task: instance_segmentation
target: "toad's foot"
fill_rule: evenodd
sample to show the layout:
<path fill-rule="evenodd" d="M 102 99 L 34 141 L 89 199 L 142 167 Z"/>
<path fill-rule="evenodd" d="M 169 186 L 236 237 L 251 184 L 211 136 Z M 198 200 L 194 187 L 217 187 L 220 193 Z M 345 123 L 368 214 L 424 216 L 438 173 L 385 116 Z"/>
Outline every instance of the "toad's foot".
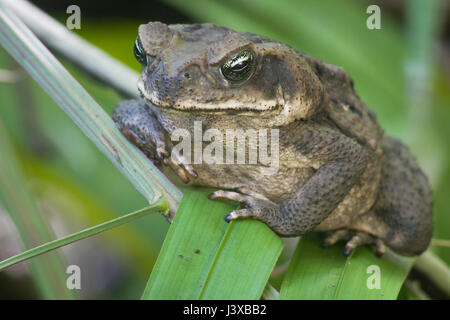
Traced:
<path fill-rule="evenodd" d="M 350 230 L 351 229 L 338 229 L 340 230 L 331 231 L 326 237 L 322 243 L 321 247 L 325 248 L 330 246 L 341 240 L 347 240 L 343 253 L 345 256 L 349 256 L 358 246 L 369 244 L 373 247 L 376 255 L 381 256 L 385 253 L 386 247 L 383 240 L 367 233 L 366 232 Z"/>
<path fill-rule="evenodd" d="M 188 183 L 189 182 L 191 178 L 197 178 L 197 174 L 193 168 L 183 156 L 173 153 L 172 152 L 171 156 L 164 158 L 163 163 L 168 166 L 181 178 L 184 183 Z"/>
<path fill-rule="evenodd" d="M 122 132 L 127 139 L 134 144 L 139 148 L 144 151 L 147 156 L 155 165 L 160 166 L 161 162 L 165 165 L 169 166 L 180 178 L 184 183 L 188 183 L 190 180 L 190 178 L 196 178 L 197 174 L 193 168 L 184 157 L 176 153 L 170 153 L 171 147 L 166 145 L 164 141 L 156 138 L 152 138 L 151 140 L 146 140 L 152 142 L 152 146 L 151 146 L 132 131 L 128 129 L 121 130 Z M 152 152 L 148 152 L 149 148 L 153 150 Z"/>
<path fill-rule="evenodd" d="M 278 211 L 278 205 L 263 196 L 244 187 L 240 187 L 230 191 L 219 190 L 209 195 L 209 198 L 213 200 L 220 199 L 226 199 L 238 202 L 244 204 L 245 208 L 232 211 L 232 212 L 225 217 L 226 222 L 241 218 L 252 218 L 257 219 L 269 224 L 273 223 Z"/>

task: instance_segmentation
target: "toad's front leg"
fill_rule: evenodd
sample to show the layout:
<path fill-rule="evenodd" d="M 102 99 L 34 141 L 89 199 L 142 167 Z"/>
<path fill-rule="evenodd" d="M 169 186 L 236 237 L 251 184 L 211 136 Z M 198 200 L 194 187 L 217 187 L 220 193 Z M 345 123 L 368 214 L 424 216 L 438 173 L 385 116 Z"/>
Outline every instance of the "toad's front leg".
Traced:
<path fill-rule="evenodd" d="M 189 182 L 190 178 L 195 178 L 197 175 L 191 165 L 181 156 L 176 153 L 172 153 L 172 144 L 167 133 L 162 127 L 155 115 L 153 109 L 141 101 L 137 100 L 126 100 L 119 103 L 114 110 L 113 119 L 116 124 L 125 136 L 129 140 L 145 153 L 144 154 L 151 159 L 154 164 L 158 166 L 164 164 L 172 168 L 177 175 L 185 182 Z"/>

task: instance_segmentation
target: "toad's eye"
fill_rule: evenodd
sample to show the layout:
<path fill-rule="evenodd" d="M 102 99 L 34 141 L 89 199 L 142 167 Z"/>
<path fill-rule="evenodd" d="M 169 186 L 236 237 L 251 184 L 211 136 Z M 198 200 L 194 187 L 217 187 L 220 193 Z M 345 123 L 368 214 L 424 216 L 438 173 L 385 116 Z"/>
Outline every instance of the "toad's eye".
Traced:
<path fill-rule="evenodd" d="M 245 49 L 226 61 L 220 68 L 221 73 L 225 79 L 233 83 L 239 83 L 243 82 L 247 80 L 252 76 L 256 66 L 256 62 L 254 53 L 250 49 Z"/>
<path fill-rule="evenodd" d="M 139 36 L 135 41 L 133 49 L 134 55 L 136 59 L 141 65 L 146 66 L 148 63 L 147 55 L 143 49 L 142 44 L 139 38 Z"/>

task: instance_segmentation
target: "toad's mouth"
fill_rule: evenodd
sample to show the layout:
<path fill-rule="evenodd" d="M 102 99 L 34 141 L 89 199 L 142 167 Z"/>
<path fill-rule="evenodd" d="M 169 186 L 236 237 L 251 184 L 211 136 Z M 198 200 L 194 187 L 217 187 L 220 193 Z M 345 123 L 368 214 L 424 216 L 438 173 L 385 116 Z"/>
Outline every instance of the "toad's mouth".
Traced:
<path fill-rule="evenodd" d="M 180 101 L 176 101 L 169 103 L 160 99 L 157 91 L 148 92 L 145 87 L 144 81 L 140 78 L 137 85 L 139 91 L 141 95 L 146 101 L 148 103 L 153 105 L 158 108 L 169 110 L 175 110 L 183 112 L 195 112 L 218 113 L 228 114 L 232 113 L 247 114 L 252 114 L 256 113 L 260 114 L 282 109 L 282 102 L 275 100 L 266 102 L 262 104 L 254 105 L 243 104 L 241 101 L 235 100 L 230 100 L 218 102 L 204 102 L 188 99 L 181 102 Z"/>
<path fill-rule="evenodd" d="M 151 104 L 159 108 L 175 109 L 172 105 L 165 103 L 164 103 L 159 99 L 157 94 L 156 92 L 152 92 L 150 93 L 146 90 L 144 82 L 140 77 L 137 83 L 138 90 L 142 98 L 143 97 L 146 101 L 146 102 Z"/>

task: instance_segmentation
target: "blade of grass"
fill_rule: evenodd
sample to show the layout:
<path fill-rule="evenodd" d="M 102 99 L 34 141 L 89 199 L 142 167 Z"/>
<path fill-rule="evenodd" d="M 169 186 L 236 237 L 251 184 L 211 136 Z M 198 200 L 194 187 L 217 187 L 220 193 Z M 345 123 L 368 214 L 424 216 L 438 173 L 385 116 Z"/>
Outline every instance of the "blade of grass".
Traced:
<path fill-rule="evenodd" d="M 445 152 L 447 141 L 441 138 L 435 129 L 436 125 L 432 117 L 432 103 L 436 98 L 432 93 L 432 88 L 437 84 L 432 78 L 436 70 L 436 48 L 439 42 L 439 27 L 444 20 L 445 16 L 444 1 L 424 1 L 410 0 L 406 6 L 406 27 L 408 54 L 403 63 L 405 84 L 404 93 L 408 100 L 407 126 L 402 134 L 403 139 L 413 151 L 417 150 L 416 155 L 419 163 L 422 164 L 432 185 L 438 185 L 442 179 L 448 157 Z"/>
<path fill-rule="evenodd" d="M 24 261 L 72 243 L 95 235 L 143 217 L 151 213 L 157 212 L 161 212 L 169 210 L 168 205 L 164 199 L 160 199 L 155 201 L 153 205 L 122 216 L 100 224 L 52 241 L 48 242 L 9 258 L 0 262 L 0 271 L 11 266 Z"/>
<path fill-rule="evenodd" d="M 0 198 L 5 206 L 16 226 L 23 244 L 26 249 L 40 243 L 51 240 L 54 236 L 41 213 L 38 209 L 34 200 L 27 189 L 25 180 L 7 133 L 0 120 Z M 66 288 L 65 283 L 65 268 L 63 260 L 58 253 L 54 253 L 38 260 L 32 261 L 28 264 L 32 278 L 41 297 L 45 299 L 51 299 L 62 298 L 66 299 L 73 298 L 73 293 Z"/>
<path fill-rule="evenodd" d="M 133 70 L 124 65 L 105 52 L 94 46 L 66 28 L 66 27 L 31 3 L 24 0 L 0 0 L 0 3 L 4 5 L 14 12 L 45 44 L 54 49 L 67 58 L 78 67 L 90 73 L 107 85 L 112 87 L 129 97 L 138 97 L 138 92 L 136 89 L 137 73 Z"/>
<path fill-rule="evenodd" d="M 77 181 L 70 176 L 44 161 L 34 157 L 22 156 L 21 160 L 23 161 L 27 178 L 33 181 L 33 190 L 38 197 L 58 212 L 63 213 L 65 222 L 71 226 L 68 232 L 72 233 L 81 229 L 83 225 L 96 225 L 121 216 L 121 209 L 117 209 L 118 213 L 112 213 L 110 207 L 98 199 L 98 193 L 93 193 L 83 185 L 79 185 Z M 125 228 L 104 234 L 102 239 L 117 251 L 119 255 L 129 262 L 131 268 L 135 268 L 140 277 L 147 278 L 149 266 L 154 265 L 161 246 L 147 239 L 148 233 L 154 234 L 157 226 L 153 227 L 155 219 L 146 219 L 133 224 L 136 226 L 147 226 L 141 231 L 133 227 Z M 123 201 L 134 202 L 127 199 L 120 199 Z M 166 222 L 160 219 L 162 223 Z"/>
<path fill-rule="evenodd" d="M 227 224 L 224 220 L 224 216 L 231 211 L 234 207 L 228 203 L 208 200 L 207 196 L 208 192 L 195 190 L 185 194 L 173 223 L 170 228 L 154 268 L 142 297 L 144 299 L 259 299 L 280 253 L 283 245 L 281 239 L 277 236 L 265 225 L 259 221 L 245 220 L 234 222 Z"/>
<path fill-rule="evenodd" d="M 404 135 L 412 149 L 422 151 L 417 154 L 419 162 L 425 164 L 425 168 L 433 186 L 439 186 L 445 190 L 445 188 L 440 182 L 445 179 L 445 163 L 449 156 L 445 152 L 448 143 L 438 133 L 435 129 L 436 125 L 432 107 L 433 101 L 438 101 L 438 95 L 433 94 L 432 87 L 437 85 L 433 77 L 437 70 L 435 49 L 439 41 L 439 34 L 440 26 L 445 19 L 445 6 L 444 1 L 426 1 L 410 0 L 406 7 L 406 24 L 408 51 L 405 67 L 406 95 L 409 99 L 408 126 L 405 131 Z M 415 268 L 428 277 L 439 288 L 450 297 L 450 271 L 447 264 L 434 254 L 447 249 L 434 247 L 424 253 L 416 260 Z M 434 209 L 435 214 L 434 221 L 434 236 L 444 236 L 448 229 L 448 213 L 443 209 L 444 215 L 439 215 L 435 204 Z M 440 243 L 445 245 L 445 241 L 432 239 L 431 246 L 435 246 Z M 435 203 L 439 201 L 435 192 Z"/>
<path fill-rule="evenodd" d="M 116 127 L 110 118 L 103 110 L 32 33 L 13 13 L 0 4 L 0 42 L 6 49 L 27 71 L 43 88 L 80 128 L 147 199 L 151 204 L 163 194 L 171 208 L 171 213 L 175 212 L 181 199 L 182 194 L 140 151 L 129 143 Z"/>
<path fill-rule="evenodd" d="M 359 247 L 350 257 L 346 258 L 342 255 L 343 245 L 336 245 L 326 249 L 319 249 L 320 237 L 316 234 L 309 234 L 301 238 L 280 290 L 280 299 L 381 299 L 396 299 L 402 285 L 415 259 L 410 257 L 403 257 L 390 253 L 381 258 L 376 257 L 367 247 Z M 374 273 L 369 267 L 379 268 L 380 274 L 380 289 L 369 287 L 368 282 Z"/>
<path fill-rule="evenodd" d="M 279 292 L 269 283 L 268 282 L 263 292 L 262 298 L 264 299 L 262 300 L 278 300 L 279 298 Z"/>

